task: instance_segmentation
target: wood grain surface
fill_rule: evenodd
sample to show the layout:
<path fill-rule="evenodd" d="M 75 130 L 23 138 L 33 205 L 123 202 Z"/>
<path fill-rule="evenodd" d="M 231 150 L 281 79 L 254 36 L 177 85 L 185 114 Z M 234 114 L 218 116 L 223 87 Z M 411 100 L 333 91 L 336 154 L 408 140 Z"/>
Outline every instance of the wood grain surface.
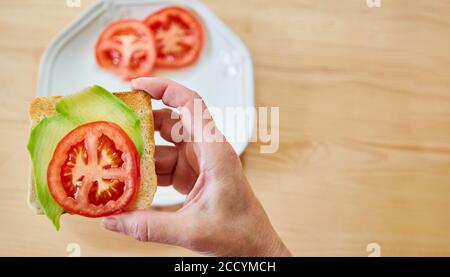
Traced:
<path fill-rule="evenodd" d="M 258 143 L 250 144 L 242 158 L 247 176 L 280 235 L 296 256 L 367 256 L 366 246 L 374 241 L 380 245 L 382 256 L 450 255 L 450 0 L 382 0 L 381 8 L 368 8 L 365 0 L 279 0 L 229 0 L 225 1 L 205 0 L 205 4 L 225 22 L 247 45 L 253 58 L 257 106 L 280 106 L 280 150 L 273 154 L 260 154 Z M 39 60 L 46 46 L 52 38 L 92 4 L 93 0 L 81 0 L 81 8 L 68 8 L 63 0 L 1 0 L 0 5 L 0 138 L 0 255 L 67 256 L 66 245 L 73 242 L 81 245 L 81 256 L 139 255 L 152 256 L 187 256 L 195 253 L 177 247 L 141 242 L 102 230 L 96 220 L 89 220 L 75 216 L 63 216 L 61 232 L 56 232 L 46 218 L 33 215 L 25 203 L 29 166 L 26 146 L 29 129 L 27 114 L 28 104 L 35 95 Z"/>

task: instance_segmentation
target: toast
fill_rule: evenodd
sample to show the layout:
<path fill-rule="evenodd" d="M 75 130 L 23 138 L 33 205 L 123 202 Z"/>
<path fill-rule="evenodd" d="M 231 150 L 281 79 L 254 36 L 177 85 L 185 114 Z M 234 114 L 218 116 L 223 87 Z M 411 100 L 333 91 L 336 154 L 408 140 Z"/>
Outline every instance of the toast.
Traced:
<path fill-rule="evenodd" d="M 118 92 L 112 93 L 130 107 L 135 113 L 140 121 L 142 138 L 143 136 L 144 146 L 142 154 L 140 158 L 140 168 L 141 182 L 137 193 L 134 200 L 129 205 L 126 210 L 149 209 L 151 205 L 157 186 L 157 180 L 155 170 L 154 153 L 155 149 L 154 138 L 154 126 L 150 96 L 146 93 L 142 91 L 135 91 L 131 92 Z M 43 119 L 56 113 L 55 106 L 56 102 L 62 97 L 59 96 L 53 96 L 49 97 L 40 97 L 36 98 L 30 103 L 29 114 L 32 128 Z M 36 214 L 44 214 L 41 208 L 35 193 L 34 182 L 31 173 L 28 190 L 28 197 L 27 201 L 29 206 L 34 210 Z"/>

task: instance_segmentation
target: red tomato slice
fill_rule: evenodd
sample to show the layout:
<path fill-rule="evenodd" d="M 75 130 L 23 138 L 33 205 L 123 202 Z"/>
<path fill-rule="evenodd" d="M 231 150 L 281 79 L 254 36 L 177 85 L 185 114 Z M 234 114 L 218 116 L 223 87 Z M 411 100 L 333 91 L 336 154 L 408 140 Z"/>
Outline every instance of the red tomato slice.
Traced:
<path fill-rule="evenodd" d="M 155 65 L 159 67 L 172 68 L 177 68 L 186 66 L 192 64 L 199 56 L 203 43 L 203 32 L 201 24 L 194 14 L 185 9 L 175 6 L 171 6 L 158 11 L 147 17 L 144 22 L 153 32 L 156 42 L 157 56 Z"/>
<path fill-rule="evenodd" d="M 156 57 L 156 52 L 154 44 L 154 38 L 151 32 L 141 21 L 135 20 L 119 20 L 109 25 L 100 36 L 97 42 L 95 51 L 98 64 L 105 69 L 120 75 L 126 80 L 130 80 L 138 77 L 147 76 L 153 68 Z"/>
<path fill-rule="evenodd" d="M 57 145 L 47 171 L 47 179 L 50 193 L 57 202 L 66 212 L 91 217 L 100 217 L 121 212 L 132 200 L 137 192 L 140 181 L 139 159 L 136 147 L 126 133 L 117 124 L 101 121 L 97 121 L 79 126 L 66 135 Z"/>

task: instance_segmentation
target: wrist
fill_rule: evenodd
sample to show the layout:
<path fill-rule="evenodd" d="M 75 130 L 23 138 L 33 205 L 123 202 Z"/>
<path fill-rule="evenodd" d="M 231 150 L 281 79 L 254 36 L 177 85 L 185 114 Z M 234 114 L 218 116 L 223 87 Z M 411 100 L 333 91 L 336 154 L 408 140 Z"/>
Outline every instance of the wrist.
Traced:
<path fill-rule="evenodd" d="M 260 236 L 259 243 L 258 241 L 256 247 L 255 245 L 253 256 L 268 257 L 289 257 L 293 255 L 284 244 L 281 239 L 274 230 L 270 235 Z"/>
<path fill-rule="evenodd" d="M 271 241 L 266 248 L 262 250 L 261 256 L 282 257 L 289 257 L 293 255 L 290 252 L 278 236 L 278 235 L 275 234 L 275 238 Z"/>

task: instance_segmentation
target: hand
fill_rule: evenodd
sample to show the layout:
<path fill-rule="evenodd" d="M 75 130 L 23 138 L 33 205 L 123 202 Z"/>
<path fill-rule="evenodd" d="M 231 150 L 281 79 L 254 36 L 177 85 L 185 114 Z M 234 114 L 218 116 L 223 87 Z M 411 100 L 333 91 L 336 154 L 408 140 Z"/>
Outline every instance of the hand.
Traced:
<path fill-rule="evenodd" d="M 171 119 L 172 110 L 166 109 L 153 111 L 155 128 L 166 141 L 175 142 L 175 146 L 156 146 L 155 161 L 158 185 L 162 186 L 173 185 L 176 190 L 187 195 L 182 208 L 175 212 L 165 212 L 149 210 L 143 210 L 124 213 L 104 218 L 102 222 L 104 228 L 131 236 L 139 240 L 165 243 L 184 247 L 204 255 L 221 256 L 286 256 L 291 255 L 273 228 L 264 210 L 254 194 L 243 172 L 240 160 L 228 142 L 207 142 L 203 130 L 197 131 L 193 125 L 200 122 L 192 122 L 195 102 L 199 103 L 203 111 L 207 112 L 207 108 L 198 94 L 170 80 L 158 78 L 139 78 L 132 81 L 133 89 L 147 91 L 153 99 L 160 100 L 165 104 L 181 111 L 181 119 Z M 189 130 L 187 139 L 179 142 L 172 137 L 171 132 L 176 123 Z M 223 138 L 223 136 L 215 126 L 212 119 L 203 119 L 203 125 L 213 126 L 216 137 Z"/>

